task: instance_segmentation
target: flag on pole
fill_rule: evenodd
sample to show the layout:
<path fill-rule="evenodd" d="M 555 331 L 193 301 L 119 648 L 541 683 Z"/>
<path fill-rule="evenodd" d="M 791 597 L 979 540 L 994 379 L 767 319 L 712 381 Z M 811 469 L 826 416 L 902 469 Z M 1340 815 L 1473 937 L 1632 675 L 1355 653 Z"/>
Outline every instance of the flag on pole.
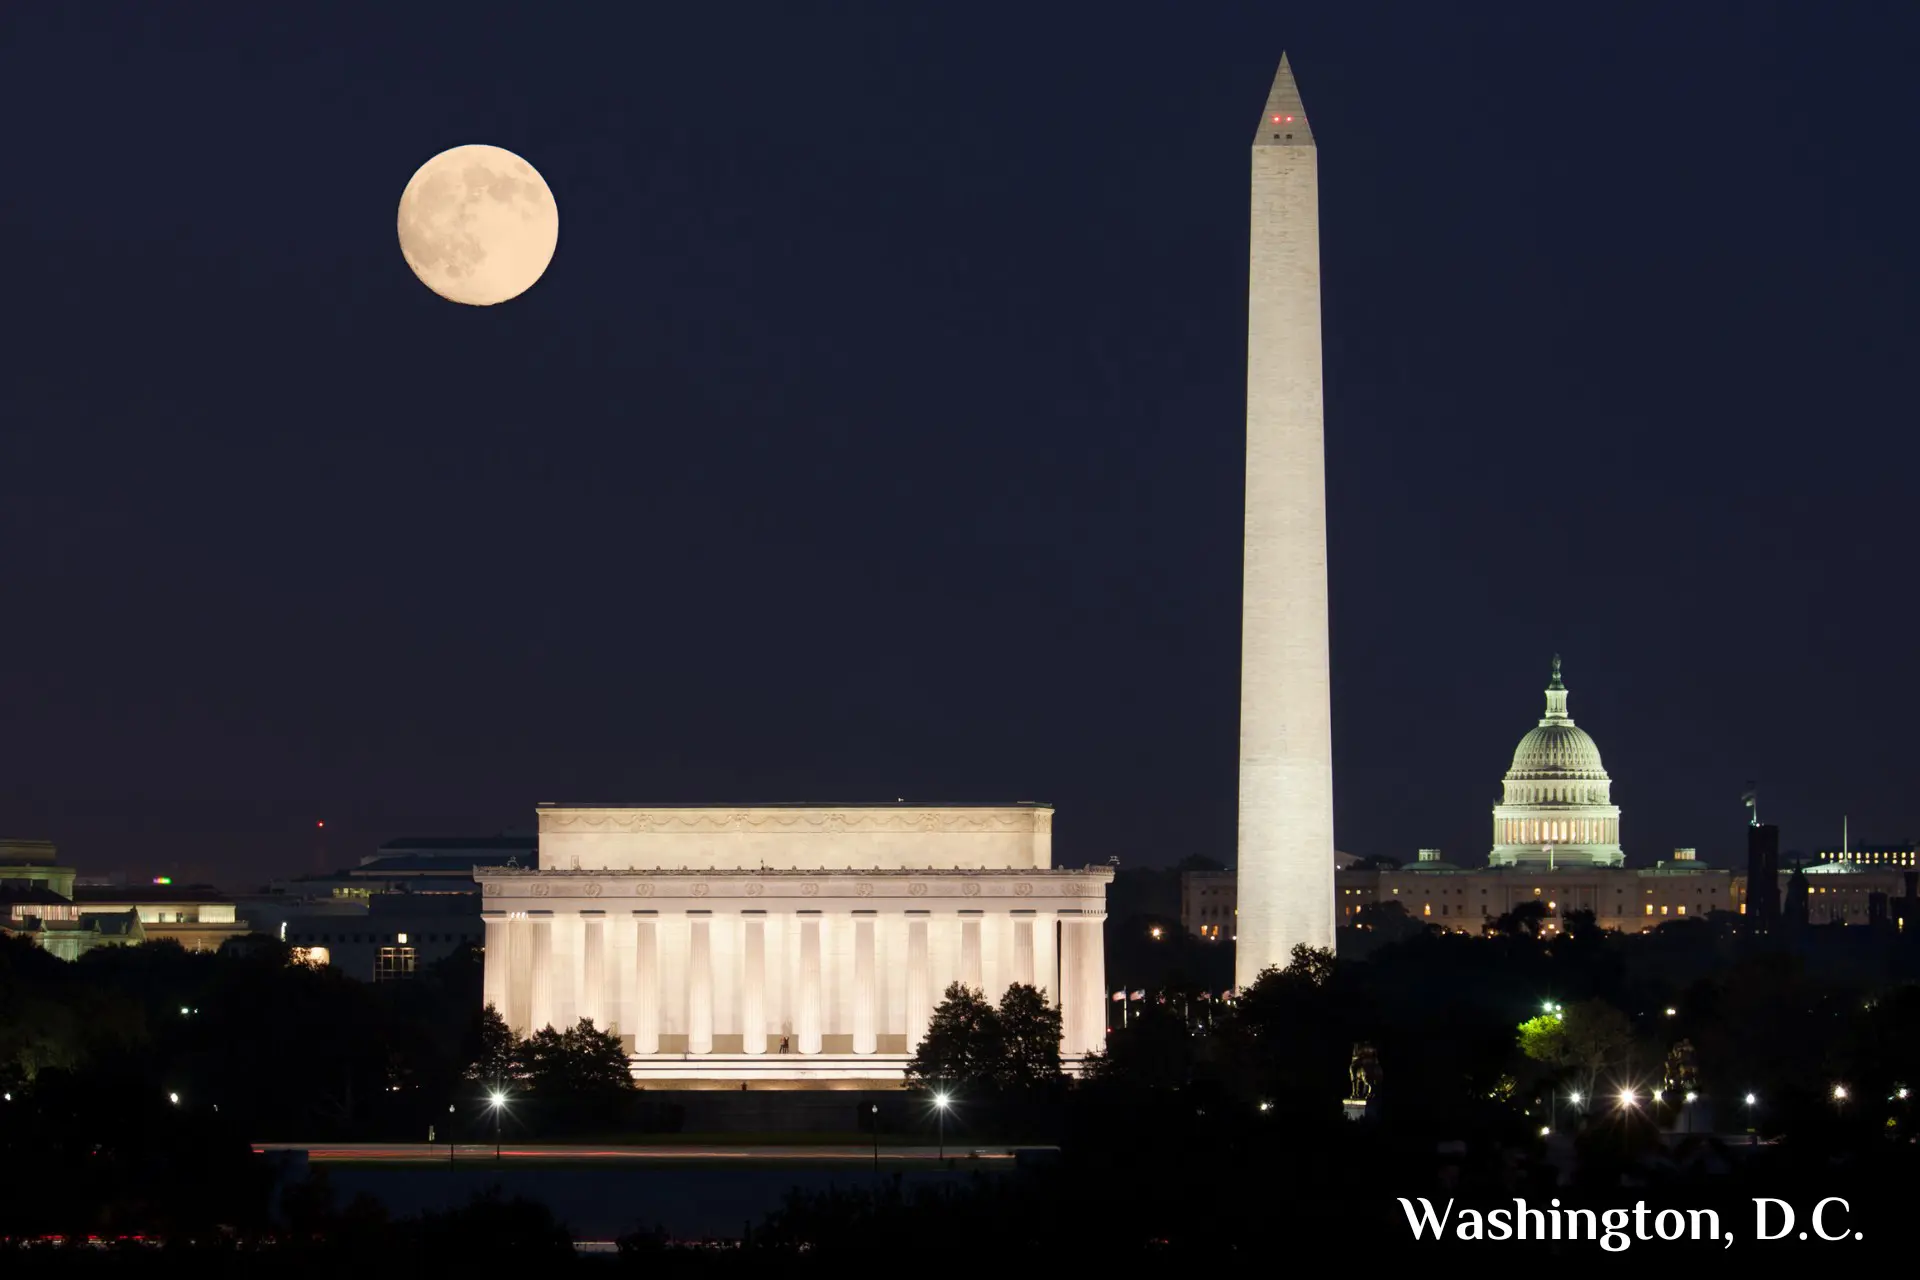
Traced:
<path fill-rule="evenodd" d="M 1111 999 L 1116 1002 L 1124 1001 L 1126 997 L 1126 992 L 1123 990 L 1112 992 Z"/>
<path fill-rule="evenodd" d="M 1131 999 L 1138 1001 L 1145 1001 L 1147 992 L 1143 989 L 1132 992 Z"/>

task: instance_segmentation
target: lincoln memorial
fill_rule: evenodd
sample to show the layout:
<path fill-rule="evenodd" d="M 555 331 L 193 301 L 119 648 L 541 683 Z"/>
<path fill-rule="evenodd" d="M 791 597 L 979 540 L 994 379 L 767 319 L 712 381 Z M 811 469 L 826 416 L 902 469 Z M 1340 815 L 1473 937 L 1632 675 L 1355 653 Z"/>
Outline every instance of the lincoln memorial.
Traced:
<path fill-rule="evenodd" d="M 479 868 L 485 927 L 484 997 L 519 1036 L 586 1017 L 621 1036 L 638 1080 L 786 1086 L 898 1080 L 946 986 L 959 981 L 995 1000 L 1014 982 L 1042 988 L 1063 1014 L 1063 1056 L 1070 1067 L 1104 1045 L 1106 1025 L 1103 925 L 1110 867 L 1053 868 L 1051 807 L 1023 805 L 770 805 L 746 807 L 540 805 L 538 867 Z"/>

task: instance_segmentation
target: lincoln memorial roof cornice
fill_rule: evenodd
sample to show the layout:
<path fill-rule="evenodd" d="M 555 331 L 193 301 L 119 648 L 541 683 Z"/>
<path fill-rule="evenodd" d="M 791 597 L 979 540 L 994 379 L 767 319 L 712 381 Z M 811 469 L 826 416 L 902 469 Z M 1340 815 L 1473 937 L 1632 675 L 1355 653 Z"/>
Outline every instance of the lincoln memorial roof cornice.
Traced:
<path fill-rule="evenodd" d="M 584 832 L 607 831 L 683 834 L 737 831 L 803 835 L 814 834 L 926 832 L 973 835 L 985 832 L 1051 832 L 1052 808 L 1037 805 L 996 807 L 812 808 L 808 807 L 645 809 L 607 807 L 541 808 L 537 815 L 540 832 Z"/>
<path fill-rule="evenodd" d="M 637 879 L 641 878 L 850 880 L 871 878 L 960 880 L 975 879 L 997 880 L 1091 878 L 1110 883 L 1114 874 L 1111 866 L 1093 865 L 1081 868 L 947 868 L 925 869 L 879 868 L 875 869 L 837 868 L 829 870 L 800 868 L 650 869 L 526 868 L 518 867 L 474 866 L 474 879 L 521 878 L 564 878 Z"/>

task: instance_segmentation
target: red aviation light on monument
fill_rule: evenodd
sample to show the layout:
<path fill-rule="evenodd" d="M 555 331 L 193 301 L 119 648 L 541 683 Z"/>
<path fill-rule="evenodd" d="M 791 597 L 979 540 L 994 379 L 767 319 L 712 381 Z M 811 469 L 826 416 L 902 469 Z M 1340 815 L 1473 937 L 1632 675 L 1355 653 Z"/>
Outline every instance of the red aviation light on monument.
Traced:
<path fill-rule="evenodd" d="M 1293 119 L 1293 115 L 1283 115 L 1277 114 L 1272 117 L 1274 123 L 1292 123 Z"/>

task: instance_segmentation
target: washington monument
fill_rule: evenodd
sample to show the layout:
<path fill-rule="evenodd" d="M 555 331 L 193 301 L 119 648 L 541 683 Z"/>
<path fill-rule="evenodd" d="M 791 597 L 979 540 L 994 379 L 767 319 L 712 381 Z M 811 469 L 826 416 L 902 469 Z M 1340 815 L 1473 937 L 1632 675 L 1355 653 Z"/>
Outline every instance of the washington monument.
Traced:
<path fill-rule="evenodd" d="M 1332 949 L 1335 939 L 1334 873 L 1319 248 L 1317 226 L 1317 153 L 1297 85 L 1283 55 L 1252 145 L 1242 652 L 1235 982 L 1245 988 L 1268 966 L 1285 966 L 1296 943 Z"/>

